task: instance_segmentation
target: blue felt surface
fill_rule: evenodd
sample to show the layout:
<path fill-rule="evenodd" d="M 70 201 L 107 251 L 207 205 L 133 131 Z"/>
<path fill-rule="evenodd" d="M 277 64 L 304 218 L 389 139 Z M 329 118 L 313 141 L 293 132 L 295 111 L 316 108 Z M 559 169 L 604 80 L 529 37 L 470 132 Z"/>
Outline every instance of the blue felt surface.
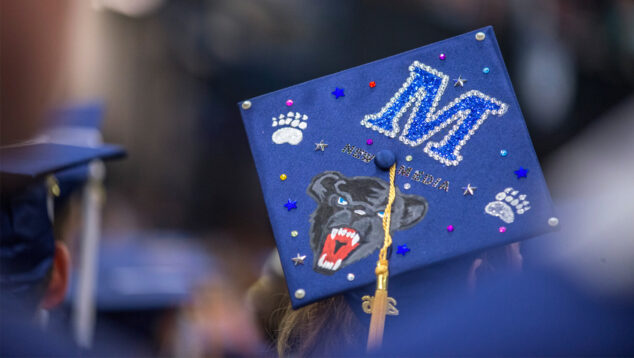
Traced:
<path fill-rule="evenodd" d="M 239 104 L 257 169 L 293 304 L 296 308 L 317 300 L 366 285 L 376 281 L 374 272 L 378 251 L 329 275 L 316 272 L 313 268 L 313 252 L 310 245 L 310 216 L 318 204 L 305 192 L 313 177 L 325 171 L 337 171 L 348 177 L 360 176 L 375 177 L 388 181 L 388 173 L 378 168 L 373 161 L 365 162 L 341 151 L 348 144 L 373 154 L 388 148 L 396 154 L 398 164 L 413 168 L 409 177 L 396 175 L 396 183 L 402 194 L 415 194 L 425 198 L 429 206 L 426 216 L 410 229 L 397 231 L 393 234 L 394 246 L 405 244 L 412 250 L 405 255 L 391 255 L 390 274 L 395 275 L 476 250 L 526 239 L 552 230 L 547 220 L 554 215 L 552 202 L 492 29 L 487 27 L 417 49 L 251 99 L 248 110 Z M 361 125 L 364 116 L 378 112 L 402 86 L 409 75 L 408 68 L 416 60 L 449 76 L 449 83 L 438 105 L 438 110 L 469 90 L 477 90 L 508 105 L 508 111 L 501 116 L 489 116 L 460 151 L 464 159 L 457 166 L 447 166 L 424 153 L 423 149 L 429 141 L 439 141 L 452 129 L 452 124 L 418 146 L 414 147 Z M 485 213 L 484 207 L 508 186 L 527 196 L 531 209 L 522 215 L 516 215 L 512 224 Z M 272 118 L 290 111 L 306 114 L 308 118 L 301 142 L 296 145 L 274 143 L 272 135 L 280 126 L 272 127 Z M 416 169 L 450 182 L 448 192 L 410 179 Z M 462 188 L 469 184 L 477 188 L 474 196 L 464 196 Z M 518 179 L 514 173 L 520 166 L 529 170 L 527 178 Z M 290 260 L 299 253 L 307 256 L 304 264 L 296 265 Z M 297 201 L 298 208 L 289 211 L 283 206 L 289 198 Z M 324 151 L 315 150 L 315 144 L 322 140 L 329 145 Z M 463 87 L 453 87 L 458 75 L 467 80 Z M 336 88 L 344 88 L 345 96 L 337 98 L 331 93 Z M 300 288 L 306 291 L 305 297 L 297 299 L 293 293 Z M 485 41 L 477 41 L 474 36 L 480 30 L 486 34 Z M 400 119 L 399 128 L 404 128 L 409 112 Z M 279 177 L 283 172 L 289 177 L 283 182 Z M 376 88 L 368 87 L 369 81 L 376 81 Z M 454 225 L 454 232 L 447 232 L 447 225 Z M 509 151 L 506 157 L 499 155 L 502 149 Z M 439 60 L 439 53 L 447 54 L 445 60 Z M 293 100 L 293 106 L 285 105 L 288 98 Z M 293 230 L 300 232 L 297 237 L 290 236 Z M 500 233 L 499 226 L 506 226 L 506 232 Z M 491 71 L 486 74 L 481 70 L 487 66 Z M 354 274 L 354 280 L 347 279 L 349 272 Z M 412 189 L 404 189 L 404 183 L 409 183 Z M 411 161 L 404 160 L 407 155 L 414 157 Z M 372 146 L 365 143 L 369 139 L 373 140 Z"/>
<path fill-rule="evenodd" d="M 5 147 L 0 150 L 0 172 L 7 174 L 18 175 L 28 177 L 36 177 L 87 163 L 94 159 L 109 159 L 122 156 L 126 153 L 122 148 L 115 145 L 103 145 L 99 147 L 91 148 L 48 143 L 25 145 L 10 147 Z"/>

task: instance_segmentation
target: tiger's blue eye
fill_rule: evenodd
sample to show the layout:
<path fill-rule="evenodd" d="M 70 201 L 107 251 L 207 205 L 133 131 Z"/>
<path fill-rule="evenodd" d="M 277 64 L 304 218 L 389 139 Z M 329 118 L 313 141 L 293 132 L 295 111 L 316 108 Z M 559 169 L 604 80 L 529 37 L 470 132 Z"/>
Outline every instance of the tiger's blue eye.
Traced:
<path fill-rule="evenodd" d="M 348 203 L 343 197 L 339 197 L 338 200 L 338 204 L 341 205 L 347 205 Z"/>
<path fill-rule="evenodd" d="M 377 215 L 382 218 L 383 218 L 384 214 L 384 213 L 382 210 L 381 212 L 377 212 Z"/>

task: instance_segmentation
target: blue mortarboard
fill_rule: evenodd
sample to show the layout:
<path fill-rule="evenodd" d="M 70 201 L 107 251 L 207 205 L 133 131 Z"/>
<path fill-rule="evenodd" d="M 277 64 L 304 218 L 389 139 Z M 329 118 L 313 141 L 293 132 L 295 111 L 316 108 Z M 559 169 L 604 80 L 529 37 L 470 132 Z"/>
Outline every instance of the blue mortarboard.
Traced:
<path fill-rule="evenodd" d="M 189 300 L 195 288 L 208 280 L 214 271 L 215 263 L 196 243 L 179 233 L 165 232 L 137 232 L 130 236 L 122 237 L 110 237 L 100 242 L 98 266 L 98 285 L 96 289 L 96 303 L 99 311 L 117 311 L 151 309 L 173 307 Z M 78 278 L 75 274 L 70 291 L 74 292 L 77 288 Z M 70 294 L 68 299 L 77 300 L 77 294 Z"/>
<path fill-rule="evenodd" d="M 453 38 L 245 101 L 239 104 L 262 187 L 293 306 L 297 308 L 330 296 L 364 287 L 377 281 L 375 271 L 381 251 L 389 262 L 390 277 L 473 252 L 526 239 L 551 230 L 558 224 L 544 179 L 491 26 Z M 391 247 L 386 246 L 383 217 L 390 216 Z"/>
<path fill-rule="evenodd" d="M 104 146 L 92 148 L 45 143 L 33 144 L 24 143 L 0 148 L 0 170 L 2 189 L 0 256 L 1 273 L 0 285 L 3 292 L 21 292 L 30 290 L 46 276 L 52 264 L 54 246 L 50 207 L 48 199 L 50 187 L 47 187 L 45 177 L 50 174 L 85 164 L 95 159 L 111 159 L 124 155 L 124 151 L 116 146 Z"/>

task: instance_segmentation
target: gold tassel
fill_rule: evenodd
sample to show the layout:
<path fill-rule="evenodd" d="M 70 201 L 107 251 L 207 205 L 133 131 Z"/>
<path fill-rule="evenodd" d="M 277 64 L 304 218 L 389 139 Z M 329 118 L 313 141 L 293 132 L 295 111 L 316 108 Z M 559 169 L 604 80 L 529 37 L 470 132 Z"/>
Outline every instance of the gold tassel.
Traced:
<path fill-rule="evenodd" d="M 377 279 L 377 288 L 376 288 L 372 304 L 372 311 L 369 332 L 367 346 L 367 351 L 370 352 L 380 349 L 382 343 L 385 321 L 388 305 L 387 298 L 388 300 L 387 287 L 387 273 L 380 275 Z"/>
<path fill-rule="evenodd" d="M 377 284 L 375 294 L 371 306 L 371 317 L 367 345 L 367 351 L 369 352 L 378 350 L 382 344 L 386 313 L 388 313 L 388 299 L 387 284 L 389 273 L 388 268 L 387 251 L 392 243 L 392 239 L 390 235 L 390 228 L 391 210 L 395 195 L 394 178 L 395 180 L 395 164 L 390 167 L 390 181 L 388 202 L 384 212 L 383 220 L 384 238 L 384 244 L 379 254 L 379 258 L 375 272 L 377 279 Z"/>

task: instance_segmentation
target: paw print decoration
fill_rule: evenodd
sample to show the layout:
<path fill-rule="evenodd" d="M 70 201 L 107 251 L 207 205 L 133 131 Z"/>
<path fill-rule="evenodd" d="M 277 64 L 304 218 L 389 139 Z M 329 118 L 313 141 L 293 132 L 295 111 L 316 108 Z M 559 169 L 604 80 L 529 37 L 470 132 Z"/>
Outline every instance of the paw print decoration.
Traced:
<path fill-rule="evenodd" d="M 496 201 L 489 202 L 484 209 L 486 213 L 495 217 L 499 217 L 505 223 L 509 224 L 514 222 L 516 214 L 520 215 L 531 209 L 530 208 L 530 202 L 526 200 L 526 194 L 519 194 L 519 191 L 515 190 L 511 187 L 509 187 L 498 193 L 495 197 Z"/>
<path fill-rule="evenodd" d="M 277 144 L 282 144 L 287 143 L 293 145 L 297 145 L 303 140 L 303 130 L 307 128 L 307 122 L 308 116 L 299 113 L 289 112 L 285 115 L 281 113 L 277 118 L 273 117 L 272 120 L 272 127 L 277 128 L 272 135 L 272 141 Z"/>

